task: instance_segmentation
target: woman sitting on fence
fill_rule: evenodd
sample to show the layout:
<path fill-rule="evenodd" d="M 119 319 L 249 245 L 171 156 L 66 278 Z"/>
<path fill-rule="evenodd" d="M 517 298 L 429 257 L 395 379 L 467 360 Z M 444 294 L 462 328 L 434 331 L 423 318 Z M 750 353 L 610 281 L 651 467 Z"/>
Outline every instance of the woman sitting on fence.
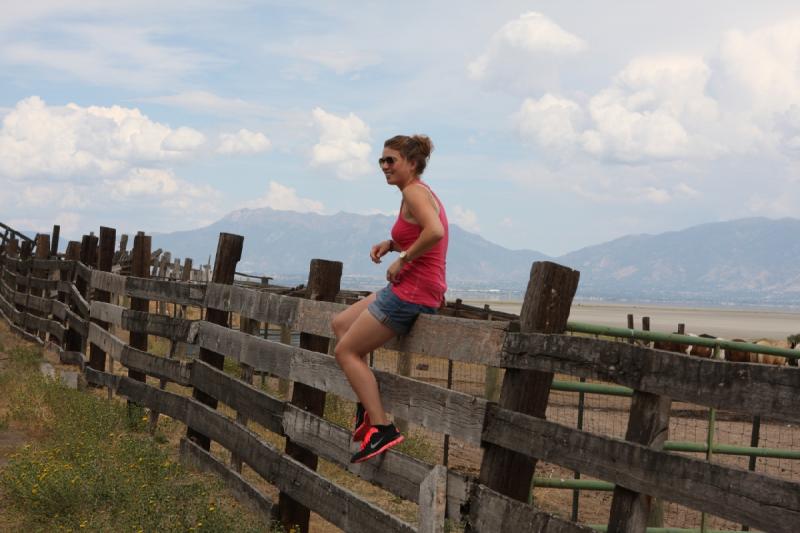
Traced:
<path fill-rule="evenodd" d="M 353 441 L 361 441 L 360 451 L 353 455 L 351 462 L 360 462 L 375 456 L 400 443 L 405 439 L 388 419 L 383 407 L 375 377 L 366 361 L 367 354 L 396 336 L 406 334 L 420 313 L 435 313 L 443 301 L 446 286 L 445 267 L 448 242 L 448 224 L 443 204 L 421 178 L 433 147 L 429 138 L 421 135 L 407 136 L 399 135 L 386 141 L 379 163 L 388 184 L 398 187 L 403 195 L 399 214 L 391 232 L 391 238 L 371 247 L 370 258 L 377 264 L 389 252 L 399 252 L 399 256 L 386 270 L 387 286 L 353 305 L 333 318 L 332 327 L 338 341 L 335 352 L 336 358 L 358 398 Z"/>

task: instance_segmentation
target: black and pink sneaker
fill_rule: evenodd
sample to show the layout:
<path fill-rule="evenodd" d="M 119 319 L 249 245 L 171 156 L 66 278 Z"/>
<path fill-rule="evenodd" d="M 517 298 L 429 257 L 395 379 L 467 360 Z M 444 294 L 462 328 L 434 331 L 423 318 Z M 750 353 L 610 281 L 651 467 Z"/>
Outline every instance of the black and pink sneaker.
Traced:
<path fill-rule="evenodd" d="M 374 426 L 369 429 L 363 440 L 359 451 L 351 457 L 351 463 L 357 463 L 365 461 L 382 453 L 394 446 L 399 444 L 404 441 L 404 437 L 396 428 L 392 423 L 384 426 Z"/>
<path fill-rule="evenodd" d="M 352 442 L 361 442 L 364 438 L 371 426 L 368 413 L 360 402 L 356 404 L 355 427 L 352 437 Z"/>

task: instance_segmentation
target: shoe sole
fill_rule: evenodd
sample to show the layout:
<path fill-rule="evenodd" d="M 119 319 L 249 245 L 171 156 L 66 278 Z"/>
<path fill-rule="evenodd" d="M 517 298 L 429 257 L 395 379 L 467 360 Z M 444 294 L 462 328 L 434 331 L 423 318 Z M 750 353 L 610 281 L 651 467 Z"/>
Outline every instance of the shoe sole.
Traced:
<path fill-rule="evenodd" d="M 352 463 L 358 463 L 363 462 L 384 452 L 390 448 L 404 441 L 404 436 L 400 435 L 395 439 L 387 443 L 377 450 L 368 455 L 357 460 Z"/>

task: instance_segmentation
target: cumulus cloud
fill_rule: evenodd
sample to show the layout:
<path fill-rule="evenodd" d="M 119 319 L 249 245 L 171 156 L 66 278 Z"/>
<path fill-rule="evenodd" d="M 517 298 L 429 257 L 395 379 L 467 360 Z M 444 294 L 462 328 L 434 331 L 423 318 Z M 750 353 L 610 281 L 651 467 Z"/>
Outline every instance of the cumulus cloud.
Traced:
<path fill-rule="evenodd" d="M 547 85 L 556 75 L 556 58 L 577 53 L 585 49 L 586 45 L 583 40 L 565 30 L 541 13 L 527 12 L 502 26 L 490 39 L 486 50 L 467 65 L 468 76 L 474 80 L 509 88 L 509 85 L 518 87 Z"/>
<path fill-rule="evenodd" d="M 224 133 L 220 135 L 220 143 L 217 149 L 217 153 L 224 154 L 253 154 L 268 151 L 272 145 L 271 141 L 262 133 L 258 132 L 254 132 L 246 129 L 241 129 L 235 133 Z"/>
<path fill-rule="evenodd" d="M 611 87 L 590 99 L 588 110 L 593 124 L 582 136 L 584 150 L 594 155 L 624 162 L 634 163 L 652 160 L 667 160 L 693 156 L 712 157 L 718 149 L 713 141 L 704 135 L 705 125 L 719 118 L 717 102 L 705 94 L 705 90 L 711 71 L 701 57 L 641 57 L 635 59 L 619 74 Z"/>
<path fill-rule="evenodd" d="M 190 128 L 183 127 L 175 129 L 151 120 L 137 109 L 120 107 L 83 107 L 73 104 L 62 106 L 48 106 L 41 98 L 34 96 L 21 101 L 4 117 L 0 134 L 0 174 L 17 178 L 36 176 L 60 177 L 89 174 L 109 175 L 122 172 L 138 164 L 181 159 L 193 154 L 206 143 L 203 134 Z"/>
<path fill-rule="evenodd" d="M 524 101 L 515 117 L 519 132 L 522 137 L 546 147 L 553 147 L 557 148 L 571 146 L 578 140 L 583 113 L 579 104 L 568 99 L 552 95 L 548 93 L 538 100 L 529 98 Z"/>
<path fill-rule="evenodd" d="M 564 97 L 547 93 L 539 99 L 527 98 L 514 117 L 521 137 L 547 148 L 577 148 L 594 157 L 609 161 L 635 164 L 691 158 L 712 158 L 726 149 L 716 138 L 720 113 L 718 103 L 706 94 L 706 88 L 711 72 L 704 60 L 698 57 L 663 56 L 635 58 L 617 75 L 611 85 L 590 98 L 585 106 Z"/>
<path fill-rule="evenodd" d="M 299 212 L 304 212 L 323 213 L 324 209 L 322 202 L 306 198 L 299 197 L 295 189 L 283 185 L 274 181 L 270 181 L 268 191 L 262 196 L 244 204 L 244 208 L 259 208 L 268 207 L 277 210 L 287 210 Z"/>
<path fill-rule="evenodd" d="M 369 172 L 373 168 L 369 161 L 370 149 L 370 129 L 359 117 L 352 113 L 343 117 L 327 112 L 318 107 L 313 110 L 312 115 L 320 134 L 319 142 L 312 149 L 312 165 L 331 167 L 335 169 L 336 175 L 339 179 L 348 180 L 354 179 Z"/>
<path fill-rule="evenodd" d="M 459 205 L 455 205 L 451 212 L 451 218 L 453 222 L 468 231 L 477 232 L 481 229 L 478 224 L 478 218 L 476 213 Z"/>
<path fill-rule="evenodd" d="M 54 214 L 63 213 L 76 224 L 90 209 L 94 217 L 102 216 L 101 223 L 108 224 L 123 213 L 138 217 L 161 218 L 166 228 L 183 227 L 187 224 L 208 222 L 220 213 L 221 192 L 207 185 L 199 185 L 178 177 L 173 170 L 162 166 L 197 155 L 206 144 L 204 134 L 189 127 L 173 128 L 152 120 L 136 109 L 118 106 L 104 107 L 96 106 L 84 107 L 73 104 L 49 107 L 42 99 L 34 96 L 21 101 L 4 117 L 0 129 L 0 188 L 13 191 L 16 204 L 9 207 L 9 218 L 15 218 L 14 209 L 36 208 L 41 215 L 18 218 L 35 222 L 40 226 L 52 224 Z"/>

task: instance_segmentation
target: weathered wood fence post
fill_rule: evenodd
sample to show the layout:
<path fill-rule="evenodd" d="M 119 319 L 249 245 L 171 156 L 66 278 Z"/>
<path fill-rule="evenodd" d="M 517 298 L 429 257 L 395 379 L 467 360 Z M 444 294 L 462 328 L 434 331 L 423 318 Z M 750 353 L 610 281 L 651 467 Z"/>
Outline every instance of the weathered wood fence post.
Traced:
<path fill-rule="evenodd" d="M 97 267 L 99 271 L 110 272 L 113 258 L 116 239 L 116 229 L 107 227 L 101 227 L 99 239 L 99 255 Z M 91 343 L 89 365 L 91 368 L 100 372 L 104 372 L 106 364 L 106 353 L 97 345 Z M 111 296 L 108 291 L 100 290 L 94 290 L 93 300 L 100 302 L 111 303 Z M 105 330 L 109 330 L 109 323 L 92 318 L 92 321 Z"/>
<path fill-rule="evenodd" d="M 562 333 L 565 329 L 572 301 L 578 285 L 579 272 L 551 262 L 535 262 L 532 266 L 530 278 L 520 314 L 520 332 Z M 531 492 L 531 483 L 537 460 L 507 449 L 487 443 L 482 460 L 479 478 L 481 483 L 507 496 L 528 503 Z M 544 419 L 553 377 L 552 373 L 528 370 L 506 369 L 502 385 L 499 405 L 504 408 Z"/>
<path fill-rule="evenodd" d="M 63 346 L 66 351 L 77 352 L 82 352 L 84 339 L 78 331 L 73 328 L 70 326 L 65 333 L 65 337 Z M 74 262 L 69 270 L 60 270 L 60 288 L 66 288 L 64 284 L 75 284 L 76 273 L 77 269 Z M 65 252 L 65 260 L 76 262 L 80 260 L 80 243 L 77 241 L 70 241 Z M 76 307 L 72 300 L 71 292 L 60 291 L 59 296 L 59 300 L 69 305 L 71 310 L 74 312 Z"/>
<path fill-rule="evenodd" d="M 132 254 L 131 274 L 133 277 L 146 278 L 150 278 L 151 237 L 144 234 L 141 230 L 134 238 Z M 148 351 L 148 334 L 143 332 L 135 332 L 131 331 L 130 336 L 129 345 L 133 348 Z M 131 297 L 130 302 L 130 310 L 137 311 L 149 312 L 149 299 L 135 298 Z M 146 382 L 146 373 L 129 368 L 128 371 L 128 376 L 133 379 L 142 382 Z"/>
<path fill-rule="evenodd" d="M 51 243 L 50 252 L 50 257 L 56 257 L 58 253 L 59 242 L 60 236 L 60 225 L 54 225 L 53 227 Z"/>
<path fill-rule="evenodd" d="M 244 237 L 227 233 L 220 233 L 214 267 L 212 282 L 229 285 L 233 283 L 236 266 L 242 255 Z M 199 359 L 218 369 L 223 369 L 224 363 L 224 355 L 201 347 L 199 354 Z M 205 321 L 228 327 L 229 313 L 217 309 L 207 308 Z M 192 440 L 206 451 L 210 450 L 210 438 L 189 427 L 187 431 L 187 437 Z M 193 392 L 193 398 L 215 409 L 218 403 L 216 399 L 202 391 L 195 388 Z"/>
<path fill-rule="evenodd" d="M 48 259 L 50 252 L 50 236 L 45 234 L 39 234 L 36 238 L 35 258 L 42 260 Z M 34 277 L 40 280 L 46 280 L 49 276 L 49 271 L 45 269 L 38 269 L 30 268 L 31 276 L 27 279 Z M 29 295 L 39 297 L 49 297 L 48 291 L 30 286 L 29 287 Z M 46 312 L 27 311 L 32 314 L 44 318 L 50 318 Z M 43 341 L 47 340 L 48 336 L 46 331 L 38 330 L 38 337 Z"/>
<path fill-rule="evenodd" d="M 311 260 L 308 284 L 308 297 L 313 300 L 333 302 L 340 289 L 343 264 L 337 261 L 329 261 L 318 259 Z M 279 513 L 281 522 L 287 531 L 293 527 L 298 527 L 300 532 L 306 533 L 309 528 L 310 511 L 282 492 L 279 496 Z M 325 403 L 325 392 L 300 383 L 294 382 L 291 403 L 318 416 L 323 416 Z M 285 450 L 287 455 L 297 460 L 313 470 L 317 470 L 318 456 L 294 443 L 287 437 Z M 301 348 L 327 354 L 330 339 L 326 337 L 301 333 L 300 342 Z"/>
<path fill-rule="evenodd" d="M 260 327 L 260 323 L 256 320 L 244 316 L 240 316 L 240 331 L 253 335 L 258 335 Z M 253 384 L 254 371 L 253 367 L 244 363 L 240 363 L 240 378 L 245 382 L 251 385 Z M 237 455 L 232 453 L 231 458 L 231 466 L 237 473 L 241 473 L 242 469 L 242 459 Z M 246 427 L 248 420 L 247 416 L 241 412 L 237 412 L 236 418 L 236 422 Z"/>

